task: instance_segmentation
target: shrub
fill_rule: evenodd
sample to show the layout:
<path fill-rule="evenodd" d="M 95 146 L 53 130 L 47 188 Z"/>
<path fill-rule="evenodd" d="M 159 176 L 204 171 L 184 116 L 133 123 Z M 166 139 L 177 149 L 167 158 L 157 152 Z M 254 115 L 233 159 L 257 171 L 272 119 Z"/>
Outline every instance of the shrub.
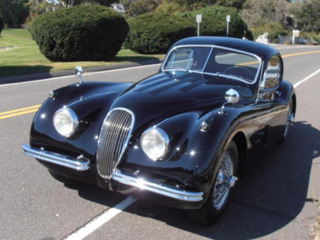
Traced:
<path fill-rule="evenodd" d="M 4 27 L 4 25 L 3 18 L 0 16 L 0 35 L 2 31 Z"/>
<path fill-rule="evenodd" d="M 115 56 L 122 46 L 122 44 L 129 30 L 129 26 L 123 17 L 115 11 L 106 7 L 98 5 L 83 5 L 61 9 L 43 14 L 34 18 L 30 25 L 29 30 L 33 38 L 36 42 L 40 50 L 49 60 L 58 61 L 95 61 L 106 60 Z"/>
<path fill-rule="evenodd" d="M 211 6 L 195 11 L 185 12 L 178 15 L 184 18 L 188 19 L 191 23 L 195 24 L 196 17 L 197 13 L 202 15 L 202 21 L 200 25 L 200 36 L 226 36 L 226 27 L 227 29 L 226 15 L 230 15 L 231 20 L 229 24 L 229 36 L 232 37 L 242 38 L 244 35 L 244 31 L 248 29 L 246 24 L 235 10 L 232 8 L 220 6 Z"/>
<path fill-rule="evenodd" d="M 317 33 L 313 31 L 314 32 L 305 32 L 301 31 L 300 33 L 300 37 L 308 39 L 312 41 L 318 41 L 316 42 L 320 43 L 320 33 L 317 34 Z M 310 44 L 312 44 L 312 42 L 307 43 Z"/>
<path fill-rule="evenodd" d="M 131 18 L 128 22 L 130 26 L 130 32 L 125 42 L 125 47 L 130 49 L 139 53 L 165 53 L 168 51 L 172 44 L 181 39 L 190 36 L 194 36 L 195 32 L 195 27 L 191 25 L 189 21 L 178 16 L 170 14 L 158 13 L 147 13 L 139 16 L 135 18 Z"/>
<path fill-rule="evenodd" d="M 267 32 L 268 34 L 269 32 L 269 38 L 270 42 L 277 43 L 279 42 L 279 35 L 287 36 L 288 34 L 283 28 L 281 24 L 279 23 L 269 23 L 264 25 L 250 29 L 252 31 L 254 39 L 255 40 L 261 35 Z"/>

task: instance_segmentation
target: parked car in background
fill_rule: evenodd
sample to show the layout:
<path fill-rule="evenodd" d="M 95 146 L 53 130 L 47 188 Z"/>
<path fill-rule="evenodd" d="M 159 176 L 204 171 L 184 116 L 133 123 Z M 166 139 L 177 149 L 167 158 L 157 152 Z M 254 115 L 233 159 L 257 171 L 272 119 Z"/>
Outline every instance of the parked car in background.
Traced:
<path fill-rule="evenodd" d="M 311 39 L 299 37 L 298 39 L 298 43 L 301 44 L 305 45 L 306 44 L 313 45 L 317 45 L 319 44 L 318 41 Z"/>
<path fill-rule="evenodd" d="M 188 210 L 192 219 L 204 225 L 210 225 L 222 215 L 228 204 L 232 189 L 236 184 L 239 174 L 244 171 L 248 159 L 256 148 L 284 141 L 288 136 L 296 110 L 296 95 L 292 84 L 283 79 L 283 63 L 280 53 L 270 46 L 240 39 L 217 37 L 191 37 L 179 41 L 171 47 L 158 73 L 136 83 L 106 82 L 80 82 L 52 91 L 35 116 L 31 126 L 30 143 L 22 145 L 24 153 L 35 158 L 46 167 L 53 176 L 59 180 L 66 182 L 73 180 L 91 183 L 106 189 L 132 195 L 169 206 Z M 79 66 L 76 71 L 81 74 L 82 70 Z"/>
<path fill-rule="evenodd" d="M 306 44 L 308 43 L 308 40 L 304 38 L 300 37 L 298 39 L 298 43 L 301 44 L 305 45 Z"/>

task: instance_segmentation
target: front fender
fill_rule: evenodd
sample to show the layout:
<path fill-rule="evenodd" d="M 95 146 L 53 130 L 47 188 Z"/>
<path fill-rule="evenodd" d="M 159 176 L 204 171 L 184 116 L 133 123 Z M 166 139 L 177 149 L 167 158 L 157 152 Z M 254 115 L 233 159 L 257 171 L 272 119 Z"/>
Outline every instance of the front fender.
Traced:
<path fill-rule="evenodd" d="M 220 109 L 208 112 L 204 114 L 201 111 L 184 113 L 173 116 L 162 121 L 156 125 L 167 133 L 170 140 L 168 153 L 164 159 L 160 161 L 154 161 L 148 158 L 140 146 L 140 134 L 130 141 L 131 145 L 128 149 L 123 160 L 118 167 L 121 171 L 127 171 L 128 174 L 132 174 L 138 177 L 161 180 L 168 182 L 169 180 L 174 185 L 178 185 L 187 189 L 197 189 L 207 193 L 210 191 L 219 162 L 221 152 L 227 141 L 233 132 L 235 117 L 238 113 L 237 109 L 232 111 L 228 107 L 224 114 L 219 114 Z M 203 121 L 209 122 L 209 127 L 205 132 L 200 129 Z"/>
<path fill-rule="evenodd" d="M 65 154 L 72 156 L 78 156 L 82 154 L 87 158 L 94 160 L 97 146 L 97 140 L 94 136 L 98 136 L 105 116 L 114 100 L 116 98 L 132 84 L 120 83 L 87 83 L 80 84 L 73 84 L 63 88 L 54 91 L 52 95 L 42 105 L 34 117 L 30 133 L 30 146 L 38 148 L 43 148 L 49 151 Z M 56 111 L 64 106 L 72 109 L 76 114 L 79 120 L 79 124 L 75 134 L 68 138 L 61 136 L 55 129 L 53 125 L 53 117 Z"/>

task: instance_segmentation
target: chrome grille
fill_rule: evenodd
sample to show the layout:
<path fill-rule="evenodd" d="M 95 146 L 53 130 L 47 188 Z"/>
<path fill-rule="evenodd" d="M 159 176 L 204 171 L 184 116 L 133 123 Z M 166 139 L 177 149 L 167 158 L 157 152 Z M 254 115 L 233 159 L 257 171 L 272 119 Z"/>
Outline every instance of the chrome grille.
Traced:
<path fill-rule="evenodd" d="M 116 108 L 109 112 L 106 117 L 103 123 L 98 142 L 97 157 L 97 166 L 98 172 L 102 178 L 110 179 L 113 171 L 116 167 L 120 160 L 125 150 L 129 140 L 134 122 L 134 116 L 132 112 L 126 109 L 120 108 Z"/>

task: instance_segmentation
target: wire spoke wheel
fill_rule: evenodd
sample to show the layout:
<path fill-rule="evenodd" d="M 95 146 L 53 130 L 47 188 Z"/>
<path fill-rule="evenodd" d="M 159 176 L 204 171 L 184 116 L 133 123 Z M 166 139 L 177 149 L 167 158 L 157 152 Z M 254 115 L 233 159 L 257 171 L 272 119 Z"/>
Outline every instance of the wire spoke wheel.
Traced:
<path fill-rule="evenodd" d="M 221 159 L 219 159 L 219 163 L 216 175 L 212 177 L 214 178 L 213 185 L 210 192 L 207 200 L 204 204 L 202 208 L 195 210 L 190 210 L 189 215 L 193 221 L 205 226 L 208 226 L 212 224 L 220 218 L 224 212 L 228 204 L 232 188 L 234 186 L 237 179 L 235 176 L 237 170 L 238 158 L 238 148 L 235 142 L 231 141 L 224 149 L 224 151 L 221 156 Z"/>
<path fill-rule="evenodd" d="M 213 204 L 215 208 L 220 209 L 225 203 L 231 187 L 232 187 L 232 181 L 234 181 L 234 175 L 233 177 L 234 171 L 233 162 L 232 157 L 233 159 L 232 153 L 231 151 L 227 151 L 224 155 L 217 176 L 213 189 L 212 198 L 213 196 Z"/>

